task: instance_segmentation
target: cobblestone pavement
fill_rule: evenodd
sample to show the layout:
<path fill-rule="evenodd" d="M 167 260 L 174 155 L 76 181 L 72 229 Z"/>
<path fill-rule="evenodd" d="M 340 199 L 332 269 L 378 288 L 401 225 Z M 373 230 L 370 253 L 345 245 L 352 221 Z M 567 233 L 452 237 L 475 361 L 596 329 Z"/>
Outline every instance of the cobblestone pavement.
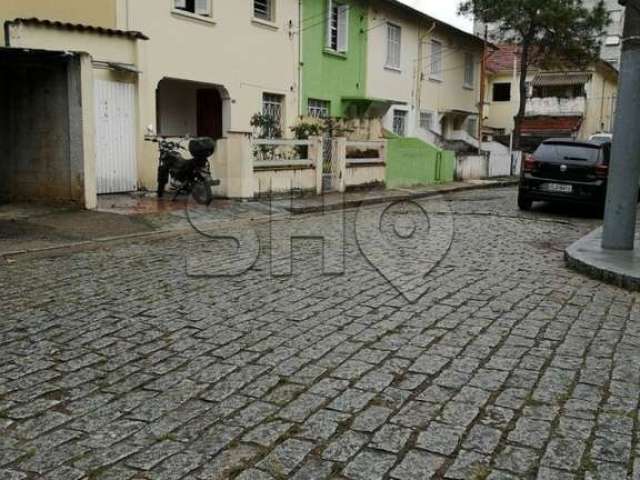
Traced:
<path fill-rule="evenodd" d="M 0 479 L 263 479 L 540 479 L 640 479 L 638 404 L 640 392 L 640 296 L 592 281 L 563 267 L 563 247 L 594 227 L 598 220 L 562 216 L 566 213 L 540 210 L 522 215 L 515 208 L 515 189 L 457 194 L 449 197 L 456 232 L 447 254 L 425 279 L 429 288 L 420 301 L 409 303 L 358 253 L 352 229 L 354 212 L 347 212 L 346 274 L 339 276 L 322 276 L 319 242 L 297 241 L 293 277 L 270 278 L 268 257 L 263 256 L 247 274 L 226 279 L 186 276 L 184 255 L 208 250 L 210 262 L 220 261 L 226 249 L 198 235 L 131 241 L 92 251 L 75 252 L 53 258 L 18 258 L 0 269 Z M 332 228 L 338 215 L 302 217 L 299 221 Z"/>

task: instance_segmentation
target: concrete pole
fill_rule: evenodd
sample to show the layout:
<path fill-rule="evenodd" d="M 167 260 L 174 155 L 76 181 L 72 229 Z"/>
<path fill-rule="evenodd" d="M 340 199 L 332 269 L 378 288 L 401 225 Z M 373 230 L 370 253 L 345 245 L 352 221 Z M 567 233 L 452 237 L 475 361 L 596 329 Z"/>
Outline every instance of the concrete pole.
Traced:
<path fill-rule="evenodd" d="M 612 155 L 609 176 L 602 245 L 603 249 L 616 250 L 634 250 L 637 204 L 640 179 L 640 0 L 619 0 L 621 4 L 626 6 L 619 88 Z"/>

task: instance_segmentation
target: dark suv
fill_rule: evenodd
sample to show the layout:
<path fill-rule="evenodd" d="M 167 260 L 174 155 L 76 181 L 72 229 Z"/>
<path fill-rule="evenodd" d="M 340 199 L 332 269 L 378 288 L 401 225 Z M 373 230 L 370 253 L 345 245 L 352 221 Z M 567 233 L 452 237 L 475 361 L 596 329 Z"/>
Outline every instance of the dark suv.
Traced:
<path fill-rule="evenodd" d="M 523 158 L 518 200 L 518 207 L 523 210 L 530 210 L 533 201 L 560 201 L 590 204 L 602 209 L 605 203 L 611 146 L 610 141 L 579 141 L 568 139 L 551 139 L 543 142 L 533 154 Z"/>

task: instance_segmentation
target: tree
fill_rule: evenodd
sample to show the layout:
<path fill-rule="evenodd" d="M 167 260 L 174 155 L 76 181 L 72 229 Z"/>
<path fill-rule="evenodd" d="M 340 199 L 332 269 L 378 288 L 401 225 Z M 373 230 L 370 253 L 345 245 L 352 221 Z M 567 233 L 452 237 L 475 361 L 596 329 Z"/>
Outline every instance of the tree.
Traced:
<path fill-rule="evenodd" d="M 603 0 L 599 0 L 593 8 L 584 7 L 584 0 L 463 0 L 459 9 L 461 14 L 472 16 L 486 24 L 495 24 L 497 28 L 496 41 L 520 45 L 520 75 L 519 80 L 520 102 L 515 118 L 514 147 L 519 148 L 522 121 L 525 115 L 527 92 L 526 78 L 530 67 L 533 63 L 548 68 L 560 65 L 565 67 L 581 68 L 590 64 L 598 58 L 600 47 L 600 40 L 609 22 L 609 16 Z"/>

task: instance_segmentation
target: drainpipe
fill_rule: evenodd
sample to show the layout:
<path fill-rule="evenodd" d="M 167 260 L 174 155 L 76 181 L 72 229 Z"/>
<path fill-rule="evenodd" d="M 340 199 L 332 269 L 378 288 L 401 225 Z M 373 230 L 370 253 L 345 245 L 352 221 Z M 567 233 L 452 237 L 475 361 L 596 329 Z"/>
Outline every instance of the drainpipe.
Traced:
<path fill-rule="evenodd" d="M 478 141 L 479 139 L 478 154 L 482 155 L 482 135 L 484 123 L 485 88 L 485 78 L 486 70 L 487 50 L 488 25 L 485 25 L 481 66 L 480 81 L 480 92 L 479 115 L 479 124 Z"/>
<path fill-rule="evenodd" d="M 623 5 L 629 4 L 625 14 L 625 19 L 620 76 L 620 90 L 616 118 L 616 132 L 613 142 L 602 242 L 603 249 L 632 251 L 634 247 L 638 193 L 640 174 L 640 137 L 636 130 L 640 122 L 640 95 L 637 87 L 640 83 L 640 0 L 618 0 Z"/>
<path fill-rule="evenodd" d="M 11 46 L 10 33 L 10 29 L 11 21 L 5 21 L 4 24 L 5 45 L 6 48 L 10 48 Z"/>
<path fill-rule="evenodd" d="M 302 23 L 303 15 L 303 3 L 302 5 L 303 0 L 299 0 L 298 11 L 298 56 L 298 98 L 299 116 L 302 117 L 303 115 L 303 70 L 303 55 L 302 51 L 303 45 L 302 41 L 303 27 Z"/>
<path fill-rule="evenodd" d="M 604 131 L 604 115 L 605 95 L 606 77 L 605 79 L 603 75 L 602 84 L 602 86 L 600 111 L 599 125 L 598 130 L 600 131 Z M 598 73 L 597 66 L 596 67 L 595 71 L 596 75 Z"/>

